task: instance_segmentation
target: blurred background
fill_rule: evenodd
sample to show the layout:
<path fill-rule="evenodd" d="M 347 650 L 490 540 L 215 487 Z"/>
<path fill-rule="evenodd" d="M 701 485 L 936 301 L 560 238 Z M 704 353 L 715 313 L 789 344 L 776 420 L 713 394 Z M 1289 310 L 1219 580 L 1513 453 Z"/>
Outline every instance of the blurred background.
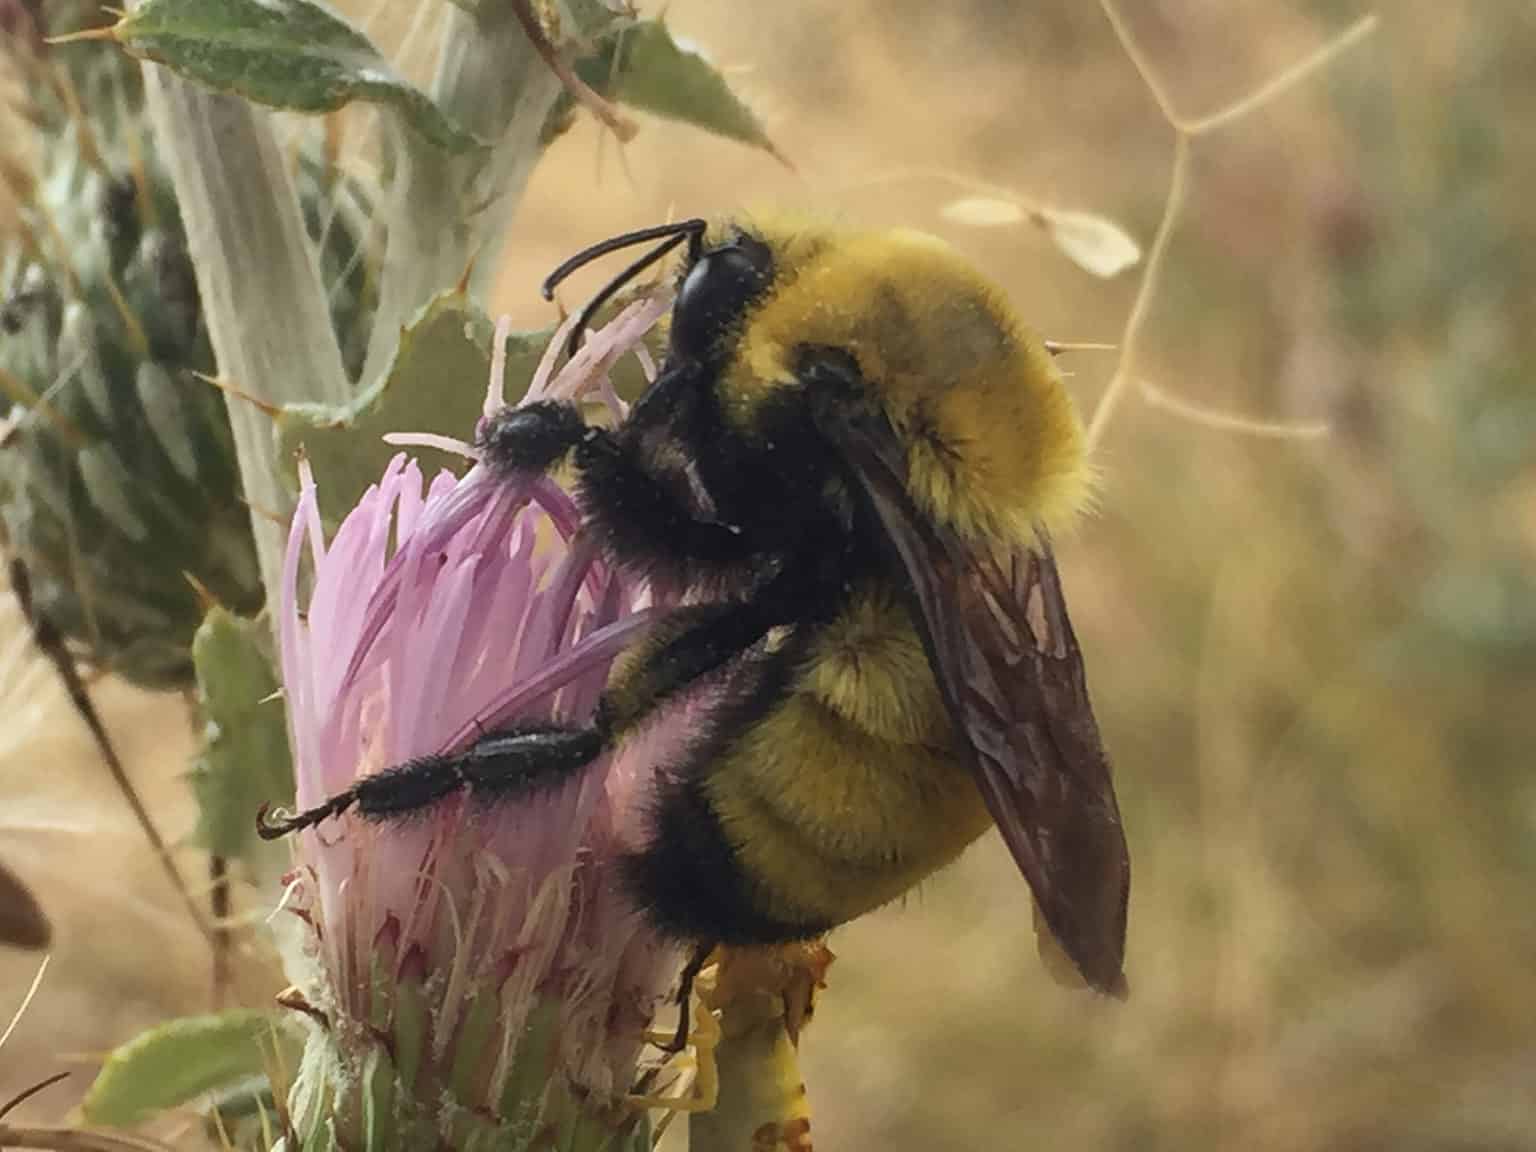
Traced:
<path fill-rule="evenodd" d="M 1187 204 L 1146 322 L 1138 373 L 1164 394 L 1219 412 L 1330 428 L 1323 438 L 1262 437 L 1201 424 L 1131 393 L 1102 442 L 1100 507 L 1059 551 L 1133 848 L 1128 1004 L 1099 1003 L 1055 986 L 1037 963 L 1026 887 L 994 836 L 908 901 L 835 934 L 831 986 L 802 1045 L 819 1146 L 830 1149 L 1536 1149 L 1536 387 L 1536 183 L 1536 8 L 1514 0 L 1452 6 L 1395 0 L 1375 36 L 1278 100 L 1193 144 Z M 1053 340 L 1118 342 L 1142 269 L 1095 280 L 1028 227 L 970 228 L 940 214 L 957 189 L 914 170 L 942 170 L 1118 220 L 1146 246 L 1166 195 L 1174 137 L 1097 6 L 1071 2 L 672 0 L 668 21 L 727 66 L 794 165 L 655 121 L 623 153 L 586 120 L 553 146 L 520 207 L 495 303 L 524 324 L 548 323 L 537 281 L 575 247 L 662 218 L 768 205 L 807 208 L 856 224 L 936 230 L 1007 287 L 1023 316 Z M 87 1061 L 154 1021 L 209 1004 L 209 955 L 97 764 L 91 744 L 6 603 L 0 634 L 0 858 L 37 891 L 55 921 L 54 967 L 0 1060 L 0 1099 L 73 1059 Z M 1365 9 L 1329 0 L 1125 0 L 1126 17 L 1181 112 L 1194 117 L 1242 95 L 1337 35 Z M 96 696 L 162 826 L 189 828 L 185 701 L 102 682 Z M 1080 351 L 1063 360 L 1085 416 L 1113 373 L 1115 353 Z M 37 960 L 0 951 L 0 1018 L 21 998 Z M 196 853 L 185 853 L 183 874 L 202 884 Z M 58 1117 L 62 1088 L 34 1113 Z"/>

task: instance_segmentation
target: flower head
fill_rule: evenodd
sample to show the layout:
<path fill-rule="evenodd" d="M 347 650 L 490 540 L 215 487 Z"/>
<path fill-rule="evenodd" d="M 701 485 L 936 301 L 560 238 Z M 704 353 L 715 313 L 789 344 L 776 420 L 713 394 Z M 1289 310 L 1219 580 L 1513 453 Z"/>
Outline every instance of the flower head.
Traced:
<path fill-rule="evenodd" d="M 304 918 L 312 973 L 302 990 L 315 1027 L 306 1061 L 331 1068 L 322 1091 L 300 1081 L 291 1104 L 296 1133 L 304 1134 L 305 1115 L 325 1113 L 355 1138 L 366 1130 L 372 1080 L 387 1077 L 401 1144 L 518 1140 L 559 1129 L 573 1114 L 613 1107 L 631 1086 L 649 1017 L 677 971 L 677 958 L 622 898 L 610 866 L 642 788 L 643 759 L 607 754 L 562 781 L 515 801 L 489 805 L 461 792 L 399 821 L 371 822 L 349 815 L 301 833 L 291 902 Z M 481 734 L 518 720 L 580 725 L 591 718 L 613 659 L 649 620 L 648 590 L 602 560 L 580 530 L 580 513 L 570 497 L 549 477 L 511 481 L 475 464 L 461 480 L 444 471 L 426 483 L 417 463 L 401 454 L 326 542 L 307 470 L 291 530 L 282 591 L 281 650 L 301 807 L 319 803 L 369 773 L 464 748 Z M 607 370 L 659 317 L 664 301 L 632 305 L 557 375 L 548 356 L 529 391 L 529 399 L 608 394 Z M 486 412 L 500 404 L 494 385 Z"/>

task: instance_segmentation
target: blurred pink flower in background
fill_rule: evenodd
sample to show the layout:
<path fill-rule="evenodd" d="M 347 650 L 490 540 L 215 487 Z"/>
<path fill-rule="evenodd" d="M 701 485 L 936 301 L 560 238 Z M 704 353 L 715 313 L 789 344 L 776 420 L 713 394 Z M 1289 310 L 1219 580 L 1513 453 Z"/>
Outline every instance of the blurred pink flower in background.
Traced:
<path fill-rule="evenodd" d="M 289 903 L 303 918 L 307 976 L 294 971 L 315 1020 L 304 1065 L 330 1066 L 322 1093 L 301 1081 L 289 1100 L 297 1134 L 324 1113 L 348 1129 L 381 1104 L 370 1084 L 386 1072 L 404 1146 L 560 1129 L 598 1103 L 609 1110 L 633 1085 L 647 1023 L 678 971 L 678 958 L 622 899 L 610 863 L 643 788 L 649 757 L 629 752 L 599 758 L 567 780 L 511 802 L 476 802 L 464 791 L 399 821 L 369 822 L 349 813 L 301 833 Z M 320 803 L 368 773 L 468 746 L 479 734 L 518 719 L 583 725 L 595 707 L 614 658 L 648 621 L 648 590 L 603 562 L 580 532 L 580 511 L 549 477 L 510 482 L 475 464 L 461 480 L 444 471 L 426 484 L 417 463 L 401 454 L 326 542 L 308 469 L 290 533 L 282 590 L 281 652 L 301 809 Z M 652 326 L 666 303 L 633 304 L 556 375 L 547 355 L 527 399 L 600 395 L 618 410 L 606 372 Z M 501 331 L 492 381 L 501 380 Z M 500 403 L 494 383 L 486 411 Z"/>

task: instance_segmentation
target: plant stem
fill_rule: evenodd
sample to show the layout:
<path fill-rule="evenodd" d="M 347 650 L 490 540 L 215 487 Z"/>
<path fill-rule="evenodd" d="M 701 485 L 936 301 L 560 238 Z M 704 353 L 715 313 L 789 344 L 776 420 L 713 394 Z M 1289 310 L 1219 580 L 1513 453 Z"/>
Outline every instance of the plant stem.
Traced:
<path fill-rule="evenodd" d="M 0 1124 L 0 1148 L 52 1150 L 50 1152 L 171 1152 L 165 1144 L 123 1133 L 64 1127 L 36 1127 Z"/>
<path fill-rule="evenodd" d="M 809 1019 L 814 994 L 825 985 L 825 976 L 834 956 L 820 941 L 766 949 L 720 949 L 718 965 L 707 984 L 700 978 L 704 1003 L 720 1012 L 721 1037 L 715 1055 L 718 1093 L 714 1109 L 690 1116 L 688 1145 L 696 1152 L 737 1152 L 762 1147 L 797 1152 L 811 1148 L 809 1103 L 797 1056 L 801 1029 Z"/>
<path fill-rule="evenodd" d="M 194 924 L 204 937 L 212 940 L 211 930 L 176 866 L 170 847 L 156 825 L 127 772 L 85 684 L 66 639 L 52 620 L 37 608 L 33 600 L 29 572 L 21 560 L 13 559 L 10 565 L 10 578 L 13 590 L 38 648 L 54 667 L 74 709 L 85 724 L 114 783 L 128 805 L 174 889 L 185 905 Z"/>
<path fill-rule="evenodd" d="M 267 407 L 302 401 L 342 404 L 352 392 L 332 328 L 323 285 L 289 175 L 268 114 L 236 98 L 209 93 L 152 64 L 144 64 L 146 104 L 176 190 L 207 327 L 221 376 L 256 403 L 225 393 L 269 609 L 279 581 L 284 542 L 281 522 L 291 501 L 281 480 Z"/>
<path fill-rule="evenodd" d="M 362 377 L 367 382 L 382 372 L 394 353 L 399 333 L 431 299 L 461 282 L 469 272 L 471 292 L 482 299 L 496 272 L 507 225 L 541 149 L 540 133 L 561 89 L 557 78 L 543 67 L 507 3 L 486 3 L 472 13 L 450 5 L 446 13 L 432 95 L 443 111 L 481 138 L 493 142 L 488 152 L 450 158 L 406 129 L 391 128 L 397 166 L 386 209 L 389 226 L 380 299 Z"/>

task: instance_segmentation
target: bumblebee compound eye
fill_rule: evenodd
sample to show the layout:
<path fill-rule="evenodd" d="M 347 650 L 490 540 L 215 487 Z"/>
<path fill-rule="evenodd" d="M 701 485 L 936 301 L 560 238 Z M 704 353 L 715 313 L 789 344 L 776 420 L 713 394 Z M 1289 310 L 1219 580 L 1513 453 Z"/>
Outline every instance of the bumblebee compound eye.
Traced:
<path fill-rule="evenodd" d="M 767 287 L 772 275 L 772 255 L 767 246 L 750 235 L 740 234 L 727 243 L 707 251 L 694 263 L 685 278 L 674 305 L 671 329 L 671 349 L 676 356 L 699 362 L 707 362 L 717 350 L 722 338 L 734 325 L 748 305 Z"/>

